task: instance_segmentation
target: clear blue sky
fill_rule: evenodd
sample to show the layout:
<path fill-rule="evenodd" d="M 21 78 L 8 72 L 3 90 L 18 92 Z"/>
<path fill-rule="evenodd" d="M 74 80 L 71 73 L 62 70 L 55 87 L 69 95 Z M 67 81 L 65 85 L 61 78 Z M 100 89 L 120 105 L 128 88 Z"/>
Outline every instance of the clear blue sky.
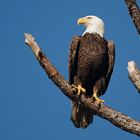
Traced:
<path fill-rule="evenodd" d="M 100 140 L 104 139 L 109 140 L 117 139 L 138 140 L 137 136 L 125 132 L 115 127 L 107 121 L 95 116 L 93 124 L 86 129 L 76 129 L 70 120 L 71 107 L 70 102 L 52 82 L 48 78 L 45 73 L 36 60 L 31 51 L 30 48 L 24 45 L 24 38 L 23 34 L 26 32 L 33 34 L 41 48 L 51 61 L 65 78 L 68 79 L 68 61 L 67 61 L 70 42 L 73 36 L 82 34 L 85 28 L 81 26 L 77 26 L 76 21 L 79 17 L 90 15 L 95 15 L 101 17 L 105 23 L 105 37 L 114 41 L 116 45 L 116 62 L 110 85 L 106 93 L 102 98 L 105 100 L 105 104 L 122 112 L 136 119 L 140 120 L 140 112 L 139 108 L 140 104 L 140 96 L 136 90 L 128 79 L 127 64 L 128 60 L 135 60 L 140 67 L 140 46 L 139 37 L 132 22 L 125 4 L 123 0 L 109 0 L 105 1 L 97 0 L 28 0 L 0 0 L 0 47 L 1 51 L 0 60 L 1 67 L 0 72 L 0 140 L 64 140 L 76 140 L 87 140 L 96 139 Z"/>

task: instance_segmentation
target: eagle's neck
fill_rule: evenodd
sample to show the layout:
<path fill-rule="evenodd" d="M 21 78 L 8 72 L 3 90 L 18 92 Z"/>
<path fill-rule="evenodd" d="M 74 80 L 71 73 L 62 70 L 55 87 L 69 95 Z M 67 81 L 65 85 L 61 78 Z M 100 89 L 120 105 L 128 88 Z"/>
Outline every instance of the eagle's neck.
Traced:
<path fill-rule="evenodd" d="M 104 28 L 103 27 L 99 27 L 98 25 L 98 27 L 94 25 L 87 25 L 86 28 L 85 32 L 81 35 L 83 36 L 87 33 L 99 34 L 102 38 L 104 35 Z"/>

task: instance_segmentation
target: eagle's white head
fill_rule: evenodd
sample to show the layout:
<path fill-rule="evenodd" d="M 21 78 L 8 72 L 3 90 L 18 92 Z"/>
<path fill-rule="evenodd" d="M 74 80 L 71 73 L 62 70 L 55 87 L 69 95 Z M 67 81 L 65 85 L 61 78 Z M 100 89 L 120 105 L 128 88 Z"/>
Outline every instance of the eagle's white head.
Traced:
<path fill-rule="evenodd" d="M 103 20 L 98 17 L 94 16 L 86 16 L 81 18 L 80 17 L 77 21 L 78 26 L 79 24 L 83 24 L 86 28 L 85 32 L 82 34 L 82 36 L 86 33 L 93 33 L 93 34 L 97 33 L 98 34 L 102 37 L 103 37 L 104 33 L 105 28 L 104 30 L 104 24 Z"/>

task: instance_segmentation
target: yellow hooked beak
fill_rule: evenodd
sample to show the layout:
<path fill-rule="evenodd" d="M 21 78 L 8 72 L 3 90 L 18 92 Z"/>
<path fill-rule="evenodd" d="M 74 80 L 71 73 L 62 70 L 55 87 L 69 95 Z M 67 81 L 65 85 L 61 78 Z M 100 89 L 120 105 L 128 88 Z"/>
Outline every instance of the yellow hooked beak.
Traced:
<path fill-rule="evenodd" d="M 79 18 L 77 21 L 78 26 L 80 24 L 84 24 L 88 21 L 84 18 Z"/>

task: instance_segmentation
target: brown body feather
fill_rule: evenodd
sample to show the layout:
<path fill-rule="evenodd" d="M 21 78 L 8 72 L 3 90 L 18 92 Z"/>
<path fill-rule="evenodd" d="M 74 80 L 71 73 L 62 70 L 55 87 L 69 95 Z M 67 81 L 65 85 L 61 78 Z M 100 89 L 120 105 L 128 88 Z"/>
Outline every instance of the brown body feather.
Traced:
<path fill-rule="evenodd" d="M 87 98 L 88 98 L 92 97 L 93 93 L 94 92 L 95 92 L 100 96 L 104 94 L 108 86 L 113 69 L 115 56 L 115 50 L 113 42 L 108 42 L 97 34 L 92 34 L 86 33 L 83 37 L 78 36 L 74 37 L 71 45 L 69 57 L 69 78 L 70 84 L 81 85 L 82 85 L 82 87 L 86 89 L 86 94 Z M 92 113 L 81 105 L 81 104 L 74 102 L 73 103 L 71 119 L 76 127 L 86 128 L 91 122 L 92 124 L 93 117 L 93 113 Z"/>

